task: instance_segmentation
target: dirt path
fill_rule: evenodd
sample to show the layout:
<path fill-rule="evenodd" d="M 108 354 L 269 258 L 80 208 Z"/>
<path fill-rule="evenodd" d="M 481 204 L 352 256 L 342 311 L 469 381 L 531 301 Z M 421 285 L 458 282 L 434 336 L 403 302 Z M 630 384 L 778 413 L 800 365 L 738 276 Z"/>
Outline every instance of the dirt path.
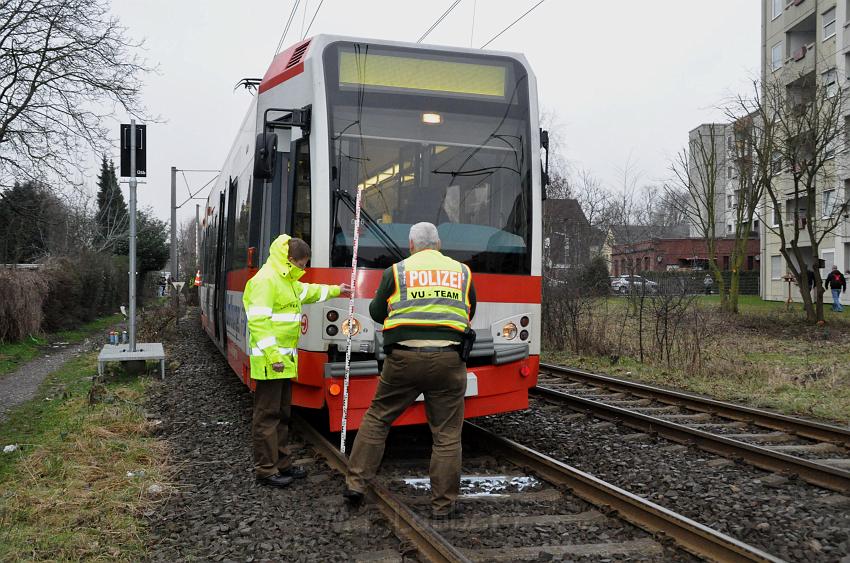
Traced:
<path fill-rule="evenodd" d="M 0 377 L 0 422 L 4 422 L 7 418 L 7 413 L 13 408 L 33 398 L 42 382 L 49 374 L 59 369 L 68 361 L 86 351 L 90 350 L 95 343 L 91 338 L 87 338 L 82 343 L 74 344 L 54 344 L 47 347 L 42 355 L 28 362 L 12 372 Z"/>

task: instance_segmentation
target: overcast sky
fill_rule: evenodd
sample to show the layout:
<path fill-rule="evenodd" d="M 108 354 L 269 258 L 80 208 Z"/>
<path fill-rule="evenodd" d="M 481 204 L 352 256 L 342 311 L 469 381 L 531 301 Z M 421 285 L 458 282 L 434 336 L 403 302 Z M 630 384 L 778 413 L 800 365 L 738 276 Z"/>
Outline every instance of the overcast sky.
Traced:
<path fill-rule="evenodd" d="M 608 1 L 548 0 L 490 45 L 490 49 L 525 53 L 537 77 L 541 107 L 556 114 L 562 155 L 574 169 L 586 168 L 611 187 L 620 185 L 625 162 L 641 172 L 641 184 L 666 179 L 669 160 L 686 142 L 688 130 L 703 122 L 722 119 L 716 106 L 735 92 L 744 91 L 759 71 L 760 3 L 753 0 L 716 0 L 710 3 L 687 0 Z M 166 122 L 148 126 L 148 184 L 139 187 L 139 205 L 153 207 L 157 217 L 169 218 L 171 166 L 186 169 L 219 169 L 250 101 L 250 94 L 233 86 L 243 77 L 261 77 L 267 69 L 294 2 L 285 0 L 238 2 L 230 0 L 113 0 L 113 10 L 135 39 L 145 39 L 147 60 L 159 66 L 159 74 L 148 76 L 144 98 L 152 114 L 160 115 Z M 449 0 L 325 0 L 309 34 L 328 33 L 413 42 L 453 3 Z M 537 0 L 463 0 L 428 38 L 426 43 L 479 47 L 534 4 Z M 282 49 L 300 39 L 303 21 L 309 22 L 320 0 L 302 1 Z M 211 175 L 187 173 L 190 186 L 197 190 Z M 179 219 L 194 216 L 194 204 L 181 209 Z M 178 202 L 186 198 L 186 186 L 180 176 Z"/>

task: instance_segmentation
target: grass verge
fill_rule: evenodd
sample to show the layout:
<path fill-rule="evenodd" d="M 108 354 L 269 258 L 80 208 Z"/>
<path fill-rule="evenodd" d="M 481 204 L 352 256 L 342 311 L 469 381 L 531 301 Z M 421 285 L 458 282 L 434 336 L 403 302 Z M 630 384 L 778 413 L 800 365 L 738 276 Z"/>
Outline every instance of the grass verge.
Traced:
<path fill-rule="evenodd" d="M 93 384 L 92 377 L 96 372 L 96 352 L 71 360 L 45 380 L 36 398 L 12 411 L 8 420 L 0 425 L 1 446 L 17 443 L 19 450 L 0 454 L 0 561 L 33 560 L 110 560 L 135 561 L 143 559 L 145 531 L 142 514 L 164 500 L 167 453 L 164 444 L 151 437 L 151 422 L 145 419 L 141 406 L 147 386 L 156 384 L 151 379 L 112 376 L 103 384 Z"/>
<path fill-rule="evenodd" d="M 594 336 L 593 346 L 584 346 L 579 353 L 569 350 L 543 350 L 544 361 L 654 384 L 700 393 L 719 399 L 773 409 L 786 414 L 816 418 L 839 424 L 850 423 L 850 312 L 838 313 L 826 310 L 826 326 L 813 326 L 805 322 L 801 305 L 795 303 L 788 309 L 783 303 L 764 301 L 755 296 L 741 297 L 740 314 L 732 316 L 720 313 L 718 296 L 700 296 L 696 304 L 703 312 L 692 322 L 687 316 L 671 320 L 673 357 L 660 355 L 658 339 L 665 327 L 647 303 L 643 326 L 644 362 L 639 361 L 637 341 L 641 330 L 626 300 L 621 298 L 601 300 L 588 309 L 580 329 Z M 689 362 L 699 338 L 699 363 Z"/>
<path fill-rule="evenodd" d="M 23 364 L 38 356 L 43 350 L 45 346 L 52 343 L 63 342 L 71 344 L 80 342 L 89 336 L 103 331 L 109 327 L 115 325 L 124 318 L 120 315 L 113 315 L 106 317 L 99 318 L 76 329 L 47 334 L 43 337 L 35 337 L 31 336 L 21 342 L 0 344 L 0 376 L 10 373 Z"/>

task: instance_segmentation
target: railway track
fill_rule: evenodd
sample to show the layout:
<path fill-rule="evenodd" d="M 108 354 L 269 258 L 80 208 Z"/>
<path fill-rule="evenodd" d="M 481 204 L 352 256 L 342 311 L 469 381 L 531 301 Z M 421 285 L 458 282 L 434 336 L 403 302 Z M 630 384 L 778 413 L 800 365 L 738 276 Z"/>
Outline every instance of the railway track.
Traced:
<path fill-rule="evenodd" d="M 372 483 L 368 496 L 401 538 L 414 547 L 421 558 L 430 561 L 500 561 L 537 560 L 543 553 L 560 558 L 623 558 L 646 561 L 693 560 L 693 556 L 714 561 L 782 561 L 771 555 L 553 459 L 467 422 L 464 428 L 464 472 L 460 503 L 464 511 L 451 521 L 434 521 L 418 513 L 429 506 L 428 480 L 412 473 L 414 466 L 421 473 L 427 466 L 427 449 L 402 451 L 400 459 L 385 459 L 380 478 Z M 345 472 L 346 460 L 326 438 L 302 420 L 295 422 L 304 437 L 335 470 Z M 416 448 L 415 439 L 406 437 L 402 448 Z M 363 515 L 352 515 L 351 526 L 357 526 Z M 569 544 L 558 543 L 563 538 L 569 538 Z M 399 447 L 390 447 L 398 454 Z"/>
<path fill-rule="evenodd" d="M 796 476 L 812 484 L 843 493 L 850 493 L 850 429 L 833 426 L 651 386 L 555 365 L 541 364 L 538 385 L 531 393 L 568 405 L 572 409 L 625 425 L 649 434 L 657 434 L 665 438 L 729 458 L 745 461 L 757 467 L 789 476 Z"/>

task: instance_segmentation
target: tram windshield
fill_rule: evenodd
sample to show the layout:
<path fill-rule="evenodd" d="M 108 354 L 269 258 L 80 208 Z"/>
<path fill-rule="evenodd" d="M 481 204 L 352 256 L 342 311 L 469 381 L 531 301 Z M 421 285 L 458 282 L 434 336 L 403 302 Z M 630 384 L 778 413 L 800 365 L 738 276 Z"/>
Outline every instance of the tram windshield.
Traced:
<path fill-rule="evenodd" d="M 362 225 L 357 261 L 365 267 L 385 268 L 408 254 L 408 233 L 411 225 L 424 220 L 436 224 L 444 253 L 469 265 L 475 272 L 530 274 L 531 214 L 531 167 L 529 133 L 528 75 L 520 64 L 508 58 L 467 54 L 452 54 L 360 44 L 336 43 L 324 53 L 329 112 L 332 205 L 331 266 L 349 266 L 352 259 L 354 203 L 358 190 L 362 191 Z"/>

